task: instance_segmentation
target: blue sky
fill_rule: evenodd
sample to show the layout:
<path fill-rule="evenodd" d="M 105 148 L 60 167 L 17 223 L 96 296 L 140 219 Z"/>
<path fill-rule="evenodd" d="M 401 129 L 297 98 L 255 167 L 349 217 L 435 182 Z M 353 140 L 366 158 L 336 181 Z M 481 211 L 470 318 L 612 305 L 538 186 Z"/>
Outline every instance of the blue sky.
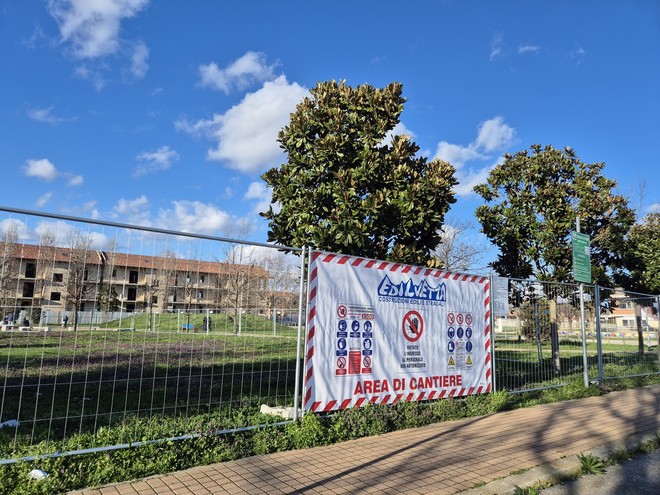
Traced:
<path fill-rule="evenodd" d="M 349 85 L 368 83 L 379 87 L 400 80 L 407 100 L 399 131 L 411 134 L 426 156 L 447 159 L 458 168 L 457 202 L 448 215 L 451 221 L 473 221 L 479 199 L 470 191 L 507 152 L 515 152 L 537 143 L 573 147 L 584 162 L 606 162 L 605 175 L 614 179 L 635 208 L 640 205 L 640 184 L 646 184 L 641 213 L 660 208 L 657 144 L 660 137 L 660 2 L 654 0 L 514 1 L 259 1 L 225 2 L 206 0 L 0 0 L 0 54 L 2 89 L 0 93 L 0 166 L 3 173 L 1 205 L 215 235 L 231 235 L 246 217 L 255 225 L 250 238 L 265 242 L 267 223 L 257 215 L 271 200 L 259 174 L 286 161 L 275 140 L 296 105 L 318 81 L 345 79 Z"/>

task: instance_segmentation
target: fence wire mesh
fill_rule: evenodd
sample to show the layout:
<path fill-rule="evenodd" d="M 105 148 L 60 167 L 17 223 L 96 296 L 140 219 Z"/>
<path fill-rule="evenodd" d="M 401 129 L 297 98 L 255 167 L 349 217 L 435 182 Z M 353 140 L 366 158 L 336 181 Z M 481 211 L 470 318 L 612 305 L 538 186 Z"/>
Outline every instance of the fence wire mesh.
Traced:
<path fill-rule="evenodd" d="M 0 387 L 0 460 L 14 459 L 37 454 L 70 451 L 250 426 L 245 407 L 257 413 L 261 404 L 292 407 L 294 400 L 300 285 L 300 257 L 271 247 L 95 224 L 6 213 L 0 221 Z"/>

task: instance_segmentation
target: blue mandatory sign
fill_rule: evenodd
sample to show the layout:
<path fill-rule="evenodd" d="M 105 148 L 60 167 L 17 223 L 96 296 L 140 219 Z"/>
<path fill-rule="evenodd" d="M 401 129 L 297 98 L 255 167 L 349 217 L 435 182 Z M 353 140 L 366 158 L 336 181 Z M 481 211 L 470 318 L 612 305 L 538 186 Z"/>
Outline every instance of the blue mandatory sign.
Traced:
<path fill-rule="evenodd" d="M 471 341 L 467 341 L 465 345 L 466 350 L 469 354 L 472 351 L 473 345 Z"/>
<path fill-rule="evenodd" d="M 363 338 L 372 338 L 373 336 L 374 335 L 370 332 L 363 332 L 362 335 Z"/>
<path fill-rule="evenodd" d="M 347 350 L 336 350 L 336 356 L 347 356 L 348 352 Z"/>
<path fill-rule="evenodd" d="M 448 351 L 451 353 L 453 353 L 455 349 L 455 343 L 453 341 L 449 341 L 448 344 Z"/>
<path fill-rule="evenodd" d="M 464 332 L 463 328 L 461 327 L 459 327 L 456 332 L 456 334 L 459 339 L 463 338 Z"/>
<path fill-rule="evenodd" d="M 340 320 L 338 324 L 338 327 L 340 331 L 344 332 L 347 328 L 347 324 L 346 320 Z"/>
<path fill-rule="evenodd" d="M 372 328 L 372 324 L 370 321 L 366 321 L 363 326 L 363 327 L 366 332 L 370 332 Z"/>
<path fill-rule="evenodd" d="M 453 339 L 455 334 L 455 331 L 453 327 L 449 327 L 447 333 L 448 333 L 448 337 L 449 339 Z"/>
<path fill-rule="evenodd" d="M 346 339 L 342 338 L 339 338 L 337 342 L 337 347 L 340 349 L 345 349 L 346 347 Z"/>
<path fill-rule="evenodd" d="M 352 321 L 351 327 L 353 331 L 358 331 L 360 327 L 360 325 L 359 321 L 355 320 Z"/>
<path fill-rule="evenodd" d="M 373 352 L 372 350 L 364 349 L 366 350 L 362 350 L 362 355 L 367 356 L 371 356 Z"/>
<path fill-rule="evenodd" d="M 337 337 L 340 338 L 344 338 L 348 337 L 348 332 L 337 332 Z"/>
<path fill-rule="evenodd" d="M 372 343 L 371 339 L 367 339 L 369 338 L 365 339 L 364 338 L 363 345 L 365 349 L 370 349 L 372 345 Z"/>
<path fill-rule="evenodd" d="M 472 336 L 472 328 L 468 327 L 465 331 L 466 338 L 470 339 Z"/>

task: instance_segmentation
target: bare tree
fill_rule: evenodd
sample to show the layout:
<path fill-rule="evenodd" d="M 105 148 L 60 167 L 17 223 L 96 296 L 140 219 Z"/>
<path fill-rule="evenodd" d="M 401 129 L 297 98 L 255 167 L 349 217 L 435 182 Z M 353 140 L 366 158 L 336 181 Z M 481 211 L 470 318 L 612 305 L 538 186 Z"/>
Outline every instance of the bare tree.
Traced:
<path fill-rule="evenodd" d="M 231 243 L 226 246 L 225 253 L 225 258 L 223 262 L 226 266 L 226 299 L 228 311 L 228 316 L 232 323 L 232 334 L 238 333 L 238 323 L 239 313 L 246 304 L 249 306 L 250 299 L 249 290 L 251 276 L 255 267 L 255 263 L 253 257 L 253 247 L 240 243 Z M 246 240 L 252 229 L 251 223 L 243 220 L 238 226 L 234 234 L 235 240 Z"/>
<path fill-rule="evenodd" d="M 440 243 L 433 252 L 433 264 L 439 268 L 447 271 L 458 272 L 466 272 L 475 269 L 480 257 L 485 250 L 483 246 L 470 241 L 467 237 L 467 232 L 473 230 L 473 226 L 468 222 L 455 222 L 445 224 L 442 229 Z"/>
<path fill-rule="evenodd" d="M 157 271 L 156 276 L 159 281 L 159 294 L 161 298 L 159 303 L 161 310 L 166 311 L 170 302 L 170 297 L 174 298 L 176 293 L 176 253 L 170 250 L 164 250 L 160 257 L 159 264 Z"/>
<path fill-rule="evenodd" d="M 81 306 L 87 297 L 94 284 L 89 281 L 91 273 L 95 266 L 92 262 L 95 254 L 92 250 L 92 237 L 77 231 L 73 231 L 69 240 L 69 264 L 67 274 L 65 302 L 71 309 L 73 313 L 73 331 L 77 330 L 78 324 L 78 313 Z"/>
<path fill-rule="evenodd" d="M 18 247 L 17 243 L 18 239 L 18 230 L 15 225 L 9 225 L 4 232 L 0 244 L 0 308 L 2 308 L 2 316 L 13 310 L 15 306 L 19 265 Z"/>

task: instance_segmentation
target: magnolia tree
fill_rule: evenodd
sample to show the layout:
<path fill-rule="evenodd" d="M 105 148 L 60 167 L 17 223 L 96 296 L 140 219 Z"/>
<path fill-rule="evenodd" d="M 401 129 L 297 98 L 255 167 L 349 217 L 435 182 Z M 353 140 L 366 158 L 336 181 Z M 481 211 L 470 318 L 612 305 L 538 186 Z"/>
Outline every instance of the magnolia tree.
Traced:
<path fill-rule="evenodd" d="M 262 178 L 272 189 L 272 206 L 261 215 L 269 220 L 268 240 L 293 247 L 307 246 L 343 253 L 418 264 L 429 262 L 433 250 L 441 240 L 441 229 L 445 215 L 455 201 L 453 188 L 457 183 L 454 177 L 454 168 L 447 162 L 415 156 L 420 148 L 406 135 L 391 135 L 399 121 L 405 100 L 400 83 L 392 83 L 382 89 L 366 85 L 354 87 L 332 81 L 319 83 L 291 114 L 290 123 L 279 132 L 278 141 L 289 157 L 287 162 L 264 173 Z"/>

